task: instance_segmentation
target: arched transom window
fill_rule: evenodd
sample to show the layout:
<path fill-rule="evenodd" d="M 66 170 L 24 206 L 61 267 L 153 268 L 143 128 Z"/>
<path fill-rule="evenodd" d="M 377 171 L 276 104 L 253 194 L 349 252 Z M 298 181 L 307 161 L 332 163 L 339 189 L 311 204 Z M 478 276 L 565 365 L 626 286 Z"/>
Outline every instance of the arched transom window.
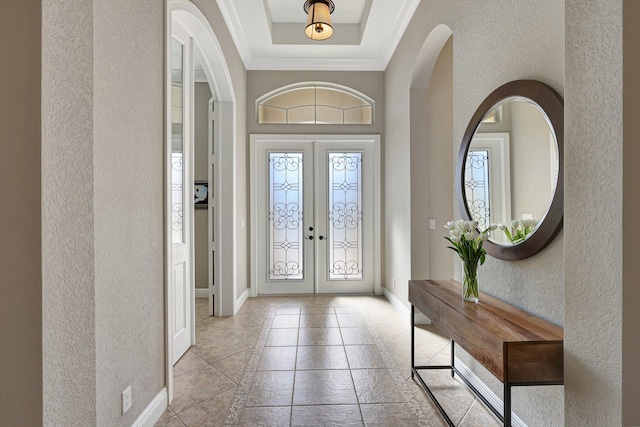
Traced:
<path fill-rule="evenodd" d="M 374 101 L 363 94 L 347 87 L 328 83 L 318 83 L 308 82 L 283 87 L 264 95 L 256 101 L 258 120 L 259 124 L 373 124 Z"/>

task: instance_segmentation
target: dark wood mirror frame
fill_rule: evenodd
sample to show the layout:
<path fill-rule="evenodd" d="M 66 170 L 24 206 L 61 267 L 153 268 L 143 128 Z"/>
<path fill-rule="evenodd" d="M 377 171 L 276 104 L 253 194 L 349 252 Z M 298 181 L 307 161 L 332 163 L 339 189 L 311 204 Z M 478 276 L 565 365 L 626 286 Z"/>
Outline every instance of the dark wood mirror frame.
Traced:
<path fill-rule="evenodd" d="M 564 180 L 563 168 L 564 160 L 564 112 L 563 101 L 560 95 L 550 87 L 542 82 L 531 80 L 517 80 L 505 84 L 494 91 L 483 101 L 474 114 L 464 134 L 458 157 L 456 173 L 456 192 L 462 217 L 466 220 L 471 219 L 467 205 L 465 193 L 464 176 L 466 159 L 472 139 L 484 116 L 500 102 L 511 97 L 522 97 L 527 98 L 538 104 L 548 117 L 556 137 L 558 153 L 558 174 L 555 192 L 550 206 L 542 221 L 531 235 L 523 242 L 513 245 L 502 245 L 487 240 L 483 246 L 492 257 L 504 260 L 521 260 L 532 256 L 544 249 L 553 239 L 562 227 L 563 218 Z"/>

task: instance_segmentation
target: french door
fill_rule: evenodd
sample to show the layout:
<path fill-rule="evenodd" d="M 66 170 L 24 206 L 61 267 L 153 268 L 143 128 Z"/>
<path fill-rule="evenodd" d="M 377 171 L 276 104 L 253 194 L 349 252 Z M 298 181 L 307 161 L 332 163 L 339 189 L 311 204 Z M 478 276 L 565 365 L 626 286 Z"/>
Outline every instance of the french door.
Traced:
<path fill-rule="evenodd" d="M 255 271 L 254 278 L 258 294 L 339 293 L 371 293 L 375 292 L 374 231 L 374 140 L 290 140 L 280 141 L 272 140 L 254 140 L 252 149 L 254 154 L 253 171 L 255 242 Z"/>
<path fill-rule="evenodd" d="M 191 123 L 192 84 L 192 44 L 190 38 L 182 27 L 174 23 L 172 30 L 171 47 L 171 137 L 169 169 L 168 174 L 170 181 L 171 255 L 171 273 L 169 286 L 172 297 L 173 306 L 168 308 L 172 311 L 171 333 L 172 345 L 172 363 L 176 363 L 193 343 L 193 295 L 191 290 L 193 286 L 193 230 L 192 226 L 193 212 L 192 132 Z"/>

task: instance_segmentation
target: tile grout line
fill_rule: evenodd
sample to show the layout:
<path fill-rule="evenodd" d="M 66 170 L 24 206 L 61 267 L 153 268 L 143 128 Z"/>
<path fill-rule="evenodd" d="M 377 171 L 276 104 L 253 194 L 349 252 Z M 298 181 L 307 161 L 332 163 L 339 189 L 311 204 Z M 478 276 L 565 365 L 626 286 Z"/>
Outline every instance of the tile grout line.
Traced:
<path fill-rule="evenodd" d="M 358 395 L 358 392 L 355 381 L 353 377 L 353 371 L 351 367 L 351 363 L 347 354 L 346 349 L 346 344 L 344 343 L 344 339 L 342 333 L 342 328 L 339 328 L 343 344 L 343 349 L 347 362 L 348 367 L 356 398 L 358 408 L 361 418 L 363 426 L 365 426 L 364 413 L 363 415 L 360 399 Z"/>
<path fill-rule="evenodd" d="M 296 354 L 294 362 L 294 374 L 292 387 L 291 402 L 290 411 L 289 426 L 291 427 L 293 422 L 294 397 L 295 395 L 295 386 L 297 374 L 297 362 L 298 352 L 300 344 L 300 330 L 301 318 L 302 314 L 300 309 L 296 339 Z"/>
<path fill-rule="evenodd" d="M 239 423 L 241 414 L 244 409 L 250 388 L 253 382 L 259 361 L 265 346 L 272 323 L 275 317 L 276 308 L 272 305 L 264 321 L 262 330 L 250 357 L 237 388 L 232 403 L 229 408 L 225 420 L 225 425 L 236 425 Z"/>

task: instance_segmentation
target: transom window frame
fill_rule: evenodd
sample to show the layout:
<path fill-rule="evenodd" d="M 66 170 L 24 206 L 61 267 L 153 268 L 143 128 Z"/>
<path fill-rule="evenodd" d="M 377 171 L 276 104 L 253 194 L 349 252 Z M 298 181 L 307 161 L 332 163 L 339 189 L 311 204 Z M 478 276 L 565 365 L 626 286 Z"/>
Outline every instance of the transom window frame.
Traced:
<path fill-rule="evenodd" d="M 301 82 L 283 86 L 267 93 L 256 99 L 255 104 L 255 117 L 256 123 L 261 124 L 298 125 L 303 124 L 328 125 L 373 125 L 375 122 L 375 101 L 370 97 L 359 91 L 347 86 L 329 82 L 311 81 Z M 320 104 L 315 103 L 310 105 L 306 104 L 298 105 L 286 108 L 266 105 L 271 108 L 281 108 L 288 111 L 294 108 L 307 107 L 314 107 L 314 120 L 306 122 L 297 122 L 289 123 L 287 113 L 287 121 L 275 123 L 263 122 L 260 121 L 260 106 L 271 98 L 285 93 L 303 89 L 313 89 L 317 90 L 318 88 L 336 90 L 348 94 L 361 100 L 369 106 L 371 110 L 370 123 L 344 123 L 344 112 L 356 108 L 363 108 L 368 106 L 349 108 L 342 108 L 337 106 Z M 343 111 L 343 123 L 330 123 L 317 121 L 317 107 L 321 107 L 334 108 Z"/>

